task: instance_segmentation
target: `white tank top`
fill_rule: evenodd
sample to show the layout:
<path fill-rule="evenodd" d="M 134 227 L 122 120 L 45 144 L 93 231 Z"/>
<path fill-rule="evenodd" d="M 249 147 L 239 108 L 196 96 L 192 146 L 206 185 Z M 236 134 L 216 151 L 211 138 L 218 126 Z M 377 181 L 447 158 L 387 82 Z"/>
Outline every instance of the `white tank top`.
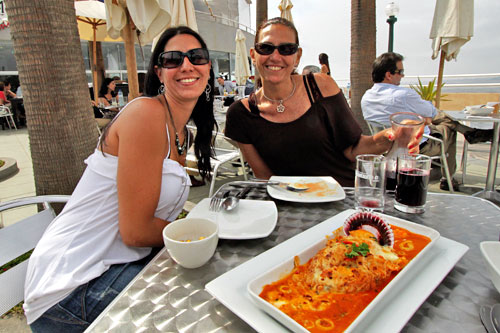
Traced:
<path fill-rule="evenodd" d="M 24 308 L 28 323 L 32 323 L 51 307 L 63 299 L 79 286 L 103 274 L 111 265 L 131 262 L 142 259 L 151 252 L 151 247 L 130 247 L 124 244 L 119 231 L 118 218 L 118 201 L 116 181 L 118 157 L 104 153 L 96 149 L 86 160 L 87 167 L 65 208 L 47 228 L 29 260 L 25 285 L 25 299 Z M 163 162 L 161 191 L 155 217 L 169 221 L 174 220 L 180 213 L 189 193 L 190 180 L 184 168 L 176 161 L 169 159 L 171 148 Z"/>

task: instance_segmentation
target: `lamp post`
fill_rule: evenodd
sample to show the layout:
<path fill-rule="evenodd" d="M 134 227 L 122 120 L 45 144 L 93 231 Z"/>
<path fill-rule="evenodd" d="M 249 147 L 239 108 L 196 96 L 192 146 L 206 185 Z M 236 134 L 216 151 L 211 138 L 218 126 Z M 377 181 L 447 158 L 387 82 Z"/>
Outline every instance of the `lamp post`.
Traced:
<path fill-rule="evenodd" d="M 388 17 L 387 22 L 389 25 L 389 37 L 388 48 L 388 52 L 393 52 L 393 48 L 394 28 L 394 24 L 397 20 L 396 16 L 399 12 L 399 6 L 393 2 L 390 2 L 385 8 L 385 12 Z"/>

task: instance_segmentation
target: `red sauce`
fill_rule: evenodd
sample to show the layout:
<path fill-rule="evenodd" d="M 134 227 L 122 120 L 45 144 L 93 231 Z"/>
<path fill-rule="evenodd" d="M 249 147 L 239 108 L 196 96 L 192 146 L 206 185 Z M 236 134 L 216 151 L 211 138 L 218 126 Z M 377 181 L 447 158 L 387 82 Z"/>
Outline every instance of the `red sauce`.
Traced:
<path fill-rule="evenodd" d="M 286 302 L 280 309 L 311 332 L 344 332 L 348 327 L 364 309 L 378 294 L 398 273 L 393 274 L 385 281 L 381 281 L 376 290 L 365 292 L 342 294 L 329 293 L 321 295 L 314 295 L 303 283 L 297 283 L 298 276 L 306 270 L 307 264 L 302 265 L 282 279 L 264 287 L 260 297 L 268 301 L 281 300 Z M 416 234 L 395 226 L 391 226 L 394 232 L 395 238 L 394 249 L 399 256 L 404 256 L 409 260 L 413 259 L 430 241 L 428 237 Z M 301 304 L 292 305 L 294 299 L 297 304 L 297 299 L 301 299 Z"/>

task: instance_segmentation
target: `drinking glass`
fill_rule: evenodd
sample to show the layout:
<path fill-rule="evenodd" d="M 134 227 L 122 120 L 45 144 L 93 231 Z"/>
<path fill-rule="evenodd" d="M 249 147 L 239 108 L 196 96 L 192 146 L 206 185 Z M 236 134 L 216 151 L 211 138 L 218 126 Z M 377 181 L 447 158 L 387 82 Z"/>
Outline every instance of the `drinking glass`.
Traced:
<path fill-rule="evenodd" d="M 118 105 L 116 97 L 112 97 L 112 104 L 113 106 L 117 106 Z"/>
<path fill-rule="evenodd" d="M 386 190 L 389 192 L 395 190 L 396 184 L 397 162 L 397 157 L 408 153 L 408 149 L 407 147 L 409 143 L 424 123 L 424 118 L 416 113 L 408 112 L 399 112 L 391 115 L 390 118 L 391 126 L 396 138 L 391 149 L 386 156 L 387 160 L 386 173 Z"/>
<path fill-rule="evenodd" d="M 431 166 L 431 158 L 425 155 L 413 155 L 405 154 L 398 157 L 398 166 L 396 191 L 394 208 L 407 213 L 423 213 L 425 210 L 426 199 Z"/>
<path fill-rule="evenodd" d="M 355 205 L 357 209 L 372 211 L 383 211 L 384 205 L 385 177 L 386 160 L 384 156 L 380 155 L 365 154 L 356 156 L 355 185 Z"/>

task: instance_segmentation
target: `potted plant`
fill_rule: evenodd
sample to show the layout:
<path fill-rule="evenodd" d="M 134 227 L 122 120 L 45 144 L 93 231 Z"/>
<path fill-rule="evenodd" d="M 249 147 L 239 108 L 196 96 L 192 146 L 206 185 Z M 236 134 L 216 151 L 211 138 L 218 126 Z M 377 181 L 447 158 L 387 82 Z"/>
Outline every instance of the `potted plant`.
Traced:
<path fill-rule="evenodd" d="M 414 90 L 420 95 L 422 99 L 427 100 L 433 102 L 436 100 L 437 86 L 435 82 L 437 78 L 435 78 L 426 85 L 422 84 L 422 83 L 419 77 L 418 80 L 418 85 L 410 85 L 410 87 Z M 447 100 L 442 98 L 446 96 L 447 95 L 442 94 L 441 97 L 441 101 L 445 101 Z M 442 89 L 445 83 L 441 83 L 441 87 Z"/>

